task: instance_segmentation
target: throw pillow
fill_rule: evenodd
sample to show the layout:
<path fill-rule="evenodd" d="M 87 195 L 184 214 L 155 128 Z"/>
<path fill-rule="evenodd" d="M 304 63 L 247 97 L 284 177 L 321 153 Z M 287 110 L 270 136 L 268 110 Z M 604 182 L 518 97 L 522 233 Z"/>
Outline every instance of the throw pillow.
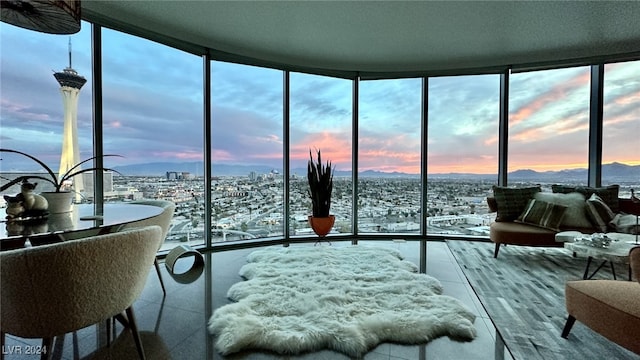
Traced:
<path fill-rule="evenodd" d="M 614 213 L 604 201 L 595 193 L 586 201 L 587 205 L 587 211 L 590 218 L 593 224 L 602 232 L 607 232 L 607 225 L 614 217 Z"/>
<path fill-rule="evenodd" d="M 593 225 L 587 216 L 586 205 L 586 196 L 578 192 L 566 193 L 558 193 L 540 192 L 535 194 L 534 199 L 543 201 L 554 204 L 566 206 L 567 208 L 563 219 L 560 228 L 565 229 L 584 229 L 593 228 Z"/>
<path fill-rule="evenodd" d="M 640 234 L 640 222 L 639 218 L 635 215 L 631 214 L 618 213 L 609 223 L 609 227 L 615 231 L 619 233 L 636 234 Z"/>
<path fill-rule="evenodd" d="M 533 225 L 544 228 L 556 231 L 560 231 L 560 225 L 567 209 L 566 206 L 554 204 L 539 200 L 531 199 L 528 203 L 523 212 L 515 221 Z"/>
<path fill-rule="evenodd" d="M 598 187 L 598 188 L 582 186 L 554 185 L 552 185 L 552 192 L 557 193 L 565 193 L 578 192 L 583 194 L 588 200 L 594 192 L 605 202 L 614 213 L 619 212 L 619 185 L 611 185 L 604 187 Z"/>
<path fill-rule="evenodd" d="M 493 186 L 494 197 L 497 204 L 497 213 L 495 221 L 512 221 L 518 218 L 521 213 L 522 213 L 528 202 L 536 193 L 541 191 L 541 187 L 539 185 L 534 187 L 514 188 L 498 186 Z"/>

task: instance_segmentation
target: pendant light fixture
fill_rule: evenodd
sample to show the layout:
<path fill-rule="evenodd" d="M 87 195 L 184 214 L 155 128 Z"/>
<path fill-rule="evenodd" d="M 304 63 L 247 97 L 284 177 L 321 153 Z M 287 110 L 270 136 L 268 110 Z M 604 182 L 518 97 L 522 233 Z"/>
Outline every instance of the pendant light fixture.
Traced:
<path fill-rule="evenodd" d="M 81 5 L 79 0 L 35 0 L 31 1 L 15 0 L 2 0 L 0 3 L 0 19 L 4 22 L 24 28 L 41 32 L 53 34 L 71 34 L 76 33 L 80 30 L 81 10 Z"/>

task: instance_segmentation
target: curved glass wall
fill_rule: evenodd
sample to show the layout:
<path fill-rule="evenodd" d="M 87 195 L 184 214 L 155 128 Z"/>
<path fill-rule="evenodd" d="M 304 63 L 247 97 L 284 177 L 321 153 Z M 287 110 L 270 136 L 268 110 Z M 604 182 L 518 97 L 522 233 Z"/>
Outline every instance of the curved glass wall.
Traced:
<path fill-rule="evenodd" d="M 638 185 L 638 126 L 639 61 L 605 64 L 603 146 L 589 149 L 590 68 L 578 67 L 510 74 L 508 139 L 499 139 L 499 75 L 429 77 L 426 103 L 422 101 L 422 79 L 371 80 L 358 82 L 357 137 L 353 133 L 353 81 L 299 73 L 290 73 L 290 93 L 284 92 L 283 71 L 214 61 L 210 62 L 211 84 L 203 84 L 203 59 L 138 37 L 103 28 L 101 44 L 91 44 L 91 25 L 85 23 L 81 32 L 73 36 L 73 68 L 88 81 L 79 95 L 77 118 L 81 158 L 91 157 L 93 132 L 102 132 L 104 153 L 123 154 L 123 159 L 108 159 L 104 164 L 122 171 L 105 184 L 105 201 L 125 201 L 147 198 L 170 199 L 179 205 L 168 242 L 210 246 L 227 241 L 275 239 L 312 236 L 305 220 L 311 209 L 306 191 L 306 163 L 310 150 L 320 149 L 336 166 L 333 211 L 338 218 L 332 234 L 348 237 L 372 234 L 461 236 L 483 235 L 484 220 L 464 221 L 484 215 L 484 197 L 497 180 L 499 143 L 508 144 L 508 185 L 565 182 L 587 185 L 589 160 L 597 152 L 602 151 L 602 184 L 621 183 L 623 197 Z M 1 34 L 2 147 L 29 151 L 57 168 L 61 150 L 63 108 L 58 85 L 50 69 L 63 70 L 68 64 L 68 37 L 53 36 L 4 25 Z M 102 47 L 102 86 L 103 128 L 92 129 L 91 46 Z M 2 177 L 14 171 L 36 171 L 36 167 L 9 156 L 2 156 Z M 211 85 L 212 132 L 204 135 L 203 88 Z M 213 183 L 204 182 L 204 139 L 212 139 Z M 211 186 L 212 229 L 205 229 L 205 186 Z M 426 184 L 421 184 L 421 160 L 426 163 Z M 427 119 L 426 139 L 422 140 L 422 111 Z M 290 114 L 284 114 L 283 100 L 288 98 Z M 358 170 L 358 186 L 354 188 L 352 172 Z M 427 219 L 427 229 L 419 228 L 424 215 Z M 357 170 L 352 163 L 355 153 L 358 161 Z M 420 209 L 424 197 L 426 209 Z"/>

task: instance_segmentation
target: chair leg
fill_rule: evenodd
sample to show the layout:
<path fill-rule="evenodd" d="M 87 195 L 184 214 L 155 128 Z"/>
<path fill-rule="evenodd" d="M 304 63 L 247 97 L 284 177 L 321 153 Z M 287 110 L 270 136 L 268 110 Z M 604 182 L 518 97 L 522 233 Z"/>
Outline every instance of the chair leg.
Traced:
<path fill-rule="evenodd" d="M 569 314 L 564 328 L 562 332 L 561 337 L 566 339 L 568 336 L 576 320 L 576 318 Z"/>
<path fill-rule="evenodd" d="M 0 360 L 4 360 L 5 346 L 5 332 L 0 332 L 0 349 L 3 351 L 0 351 Z"/>
<path fill-rule="evenodd" d="M 139 334 L 132 306 L 128 308 L 127 307 L 126 312 L 130 329 L 134 338 L 134 341 L 136 345 L 139 356 L 141 360 L 146 360 L 143 347 Z"/>
<path fill-rule="evenodd" d="M 116 320 L 121 323 L 122 326 L 126 328 L 129 327 L 129 322 L 126 316 L 126 311 L 125 313 L 124 311 L 120 313 L 115 315 L 114 318 Z M 115 322 L 114 325 L 115 327 Z"/>
<path fill-rule="evenodd" d="M 157 258 L 155 258 L 154 263 L 155 267 L 163 292 L 164 295 L 162 296 L 166 296 L 166 291 L 161 272 Z"/>
<path fill-rule="evenodd" d="M 52 358 L 53 346 L 53 338 L 43 338 L 42 343 L 42 345 L 41 360 L 47 360 Z"/>
<path fill-rule="evenodd" d="M 495 246 L 494 254 L 494 258 L 497 258 L 500 248 L 500 243 L 496 243 Z"/>
<path fill-rule="evenodd" d="M 113 320 L 114 318 L 112 317 L 105 320 L 106 329 L 107 347 L 110 347 L 111 345 L 111 335 Z"/>

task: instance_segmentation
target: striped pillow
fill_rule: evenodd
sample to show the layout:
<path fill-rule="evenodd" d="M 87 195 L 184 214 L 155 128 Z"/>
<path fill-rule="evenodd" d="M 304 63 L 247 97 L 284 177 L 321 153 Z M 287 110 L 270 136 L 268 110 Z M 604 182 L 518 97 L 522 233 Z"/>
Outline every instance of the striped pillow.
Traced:
<path fill-rule="evenodd" d="M 607 232 L 607 224 L 613 219 L 615 215 L 608 205 L 598 195 L 594 193 L 586 202 L 587 213 L 594 226 L 602 232 Z"/>
<path fill-rule="evenodd" d="M 531 199 L 520 216 L 514 221 L 529 224 L 556 231 L 560 231 L 560 225 L 567 210 L 567 206 L 555 204 L 539 200 Z"/>

